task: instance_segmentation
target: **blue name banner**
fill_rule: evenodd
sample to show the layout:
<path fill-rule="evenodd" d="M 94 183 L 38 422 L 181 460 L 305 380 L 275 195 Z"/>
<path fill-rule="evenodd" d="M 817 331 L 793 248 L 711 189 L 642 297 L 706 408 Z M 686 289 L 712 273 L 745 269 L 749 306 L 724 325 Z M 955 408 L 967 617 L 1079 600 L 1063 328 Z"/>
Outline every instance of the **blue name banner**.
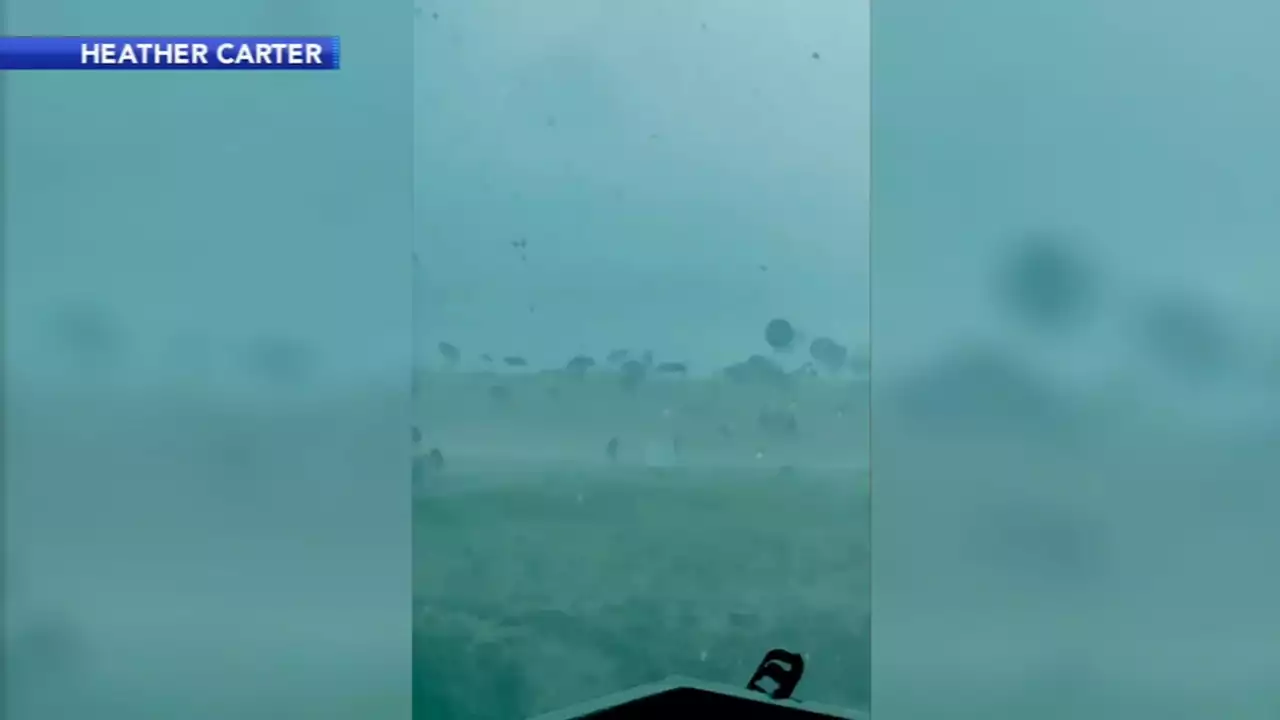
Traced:
<path fill-rule="evenodd" d="M 0 37 L 0 70 L 337 70 L 340 66 L 340 42 L 337 36 L 309 37 L 278 37 L 190 36 L 186 37 Z"/>

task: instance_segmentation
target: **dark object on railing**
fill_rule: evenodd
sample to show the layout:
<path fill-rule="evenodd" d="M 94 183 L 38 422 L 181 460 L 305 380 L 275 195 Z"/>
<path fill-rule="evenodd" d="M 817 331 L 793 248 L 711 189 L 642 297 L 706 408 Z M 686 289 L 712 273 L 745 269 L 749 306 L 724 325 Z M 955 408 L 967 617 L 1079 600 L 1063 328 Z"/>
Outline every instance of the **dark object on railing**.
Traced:
<path fill-rule="evenodd" d="M 766 655 L 746 689 L 673 677 L 664 682 L 639 687 L 575 707 L 539 716 L 533 720 L 664 720 L 671 717 L 692 720 L 867 720 L 867 715 L 849 710 L 774 698 L 790 696 L 803 673 L 803 658 L 783 650 L 774 650 Z M 759 684 L 769 677 L 779 686 L 770 693 Z"/>
<path fill-rule="evenodd" d="M 791 697 L 804 673 L 804 662 L 802 656 L 780 649 L 775 649 L 768 652 L 747 685 L 748 690 L 762 693 L 775 700 L 785 700 Z M 771 690 L 762 683 L 769 680 L 774 686 Z"/>

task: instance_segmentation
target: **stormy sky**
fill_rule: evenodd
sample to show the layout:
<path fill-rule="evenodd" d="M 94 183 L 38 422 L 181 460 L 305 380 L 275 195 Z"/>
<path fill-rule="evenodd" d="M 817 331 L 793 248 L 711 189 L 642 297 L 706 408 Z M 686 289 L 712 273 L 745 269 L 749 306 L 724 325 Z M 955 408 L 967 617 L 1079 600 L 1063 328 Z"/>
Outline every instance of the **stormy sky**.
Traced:
<path fill-rule="evenodd" d="M 344 33 L 350 62 L 338 73 L 28 73 L 7 77 L 6 236 L 6 326 L 10 364 L 16 371 L 65 379 L 63 347 L 48 336 L 57 316 L 91 307 L 117 335 L 114 377 L 168 383 L 198 353 L 222 387 L 253 380 L 245 369 L 247 349 L 265 338 L 282 338 L 310 348 L 324 376 L 336 378 L 377 371 L 403 373 L 408 364 L 409 272 L 412 207 L 412 76 L 409 9 L 270 0 L 177 7 L 141 0 L 108 10 L 91 4 L 67 0 L 49 4 L 13 3 L 8 32 L 22 34 L 137 34 L 182 32 L 267 34 Z M 392 35 L 395 17 L 404 17 L 402 41 Z"/>
<path fill-rule="evenodd" d="M 534 359 L 556 364 L 572 353 L 638 346 L 697 363 L 726 363 L 762 349 L 763 324 L 772 316 L 787 316 L 809 331 L 856 343 L 866 335 L 868 314 L 869 53 L 867 10 L 863 3 L 804 3 L 786 9 L 726 2 L 654 3 L 626 8 L 573 2 L 513 11 L 510 3 L 481 2 L 444 10 L 418 27 L 417 242 L 424 264 L 422 334 L 453 339 L 465 349 L 526 352 Z M 509 243 L 527 239 L 523 254 Z"/>
<path fill-rule="evenodd" d="M 1266 238 L 1277 211 L 1268 189 L 1276 150 L 1262 139 L 1278 99 L 1263 87 L 1265 39 L 1243 16 L 1185 8 L 1160 20 L 1164 41 L 1147 39 L 1145 12 L 1063 11 L 1044 22 L 1002 2 L 936 12 L 940 28 L 921 36 L 913 10 L 883 10 L 874 89 L 877 199 L 870 205 L 871 91 L 868 8 L 860 3 L 809 2 L 777 7 L 705 0 L 628 7 L 569 2 L 536 7 L 493 1 L 444 6 L 426 4 L 404 31 L 415 34 L 417 61 L 412 69 L 351 30 L 350 65 L 340 73 L 302 77 L 77 75 L 12 77 L 9 127 L 24 139 L 10 148 L 7 304 L 12 361 L 27 368 L 49 365 L 48 323 L 64 304 L 95 303 L 127 338 L 128 368 L 153 377 L 193 347 L 228 367 L 259 336 L 286 335 L 315 348 L 327 373 L 403 366 L 414 307 L 420 346 L 451 340 L 467 355 L 521 353 L 538 365 L 559 365 L 573 355 L 636 346 L 701 367 L 721 365 L 761 349 L 761 327 L 771 316 L 787 316 L 807 332 L 859 343 L 869 328 L 869 224 L 875 212 L 877 334 L 887 351 L 917 356 L 957 337 L 1000 324 L 990 307 L 990 271 L 1009 239 L 1032 229 L 1062 232 L 1099 267 L 1118 307 L 1145 293 L 1188 289 L 1221 303 L 1243 322 L 1266 326 L 1276 301 L 1268 283 L 1280 249 Z M 179 11 L 144 3 L 113 13 L 55 3 L 11 12 L 15 32 L 136 32 L 173 25 L 313 31 L 372 23 L 354 9 L 275 1 Z M 973 40 L 1004 16 L 1037 30 Z M 410 246 L 423 259 L 417 301 L 411 299 Z M 303 118 L 295 111 L 339 96 L 324 115 Z"/>
<path fill-rule="evenodd" d="M 1001 0 L 941 8 L 879 7 L 875 40 L 875 238 L 877 331 L 892 334 L 895 347 L 915 346 L 940 332 L 961 333 L 981 318 L 982 280 L 1009 237 L 1032 229 L 1062 232 L 1101 269 L 1117 313 L 1135 296 L 1176 288 L 1222 304 L 1243 323 L 1268 326 L 1278 304 L 1270 279 L 1280 258 L 1280 247 L 1269 240 L 1280 217 L 1273 190 L 1279 147 L 1266 134 L 1280 108 L 1280 99 L 1266 79 L 1274 52 L 1258 18 L 1276 16 L 1274 7 L 1249 0 L 1231 3 L 1231 10 L 1187 5 L 1155 11 L 1144 3 L 1091 2 L 1043 9 Z"/>
<path fill-rule="evenodd" d="M 9 329 L 13 362 L 46 371 L 58 350 L 47 327 L 66 305 L 94 304 L 121 335 L 119 372 L 166 377 L 184 353 L 201 347 L 231 380 L 244 345 L 264 335 L 283 335 L 315 347 L 326 373 L 402 366 L 409 333 L 411 242 L 424 261 L 418 330 L 428 347 L 449 339 L 468 353 L 525 354 L 537 365 L 560 365 L 573 354 L 639 346 L 699 366 L 732 362 L 762 349 L 761 330 L 770 316 L 786 315 L 811 332 L 855 343 L 867 332 L 868 32 L 865 6 L 840 2 L 744 9 L 727 2 L 645 4 L 625 10 L 580 2 L 513 10 L 511 3 L 482 2 L 426 11 L 417 21 L 417 63 L 412 84 L 402 72 L 384 72 L 389 56 L 348 30 L 347 67 L 338 74 L 188 76 L 104 74 L 12 78 L 10 129 L 22 137 L 9 158 Z M 58 14 L 58 5 L 15 13 L 14 27 L 25 32 L 141 32 L 150 27 L 237 27 L 232 9 L 207 7 L 188 15 L 140 4 L 135 12 Z M 359 13 L 277 1 L 255 11 L 253 29 L 357 27 Z M 346 101 L 321 116 L 294 111 L 340 96 Z M 527 238 L 526 264 L 509 243 Z M 90 124 L 86 115 L 110 107 Z"/>

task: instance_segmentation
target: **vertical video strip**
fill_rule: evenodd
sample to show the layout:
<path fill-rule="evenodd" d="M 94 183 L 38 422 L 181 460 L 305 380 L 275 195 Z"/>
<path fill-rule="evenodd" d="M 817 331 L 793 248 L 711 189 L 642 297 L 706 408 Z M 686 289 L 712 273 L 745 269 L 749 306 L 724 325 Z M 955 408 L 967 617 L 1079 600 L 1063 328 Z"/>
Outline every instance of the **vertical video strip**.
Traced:
<path fill-rule="evenodd" d="M 420 256 L 412 244 L 410 250 L 411 276 L 411 286 L 410 331 L 411 335 L 410 384 L 410 446 L 411 492 L 415 498 L 421 481 L 419 454 L 422 437 L 418 415 L 422 399 L 423 365 L 425 357 L 421 344 L 424 335 L 421 331 L 422 315 L 422 301 L 424 290 L 424 274 Z"/>

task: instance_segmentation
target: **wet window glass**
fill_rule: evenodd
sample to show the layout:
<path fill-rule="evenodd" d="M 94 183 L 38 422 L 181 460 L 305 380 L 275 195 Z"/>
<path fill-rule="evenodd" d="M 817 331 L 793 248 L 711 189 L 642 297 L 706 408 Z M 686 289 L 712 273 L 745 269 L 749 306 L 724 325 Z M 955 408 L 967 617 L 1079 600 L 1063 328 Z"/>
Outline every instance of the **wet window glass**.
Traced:
<path fill-rule="evenodd" d="M 414 289 L 415 398 L 413 423 L 415 715 L 440 720 L 526 717 L 677 675 L 743 687 L 768 649 L 784 648 L 806 657 L 798 698 L 863 709 L 869 697 L 868 396 L 868 3 L 848 3 L 439 3 L 423 0 L 417 19 Z"/>

